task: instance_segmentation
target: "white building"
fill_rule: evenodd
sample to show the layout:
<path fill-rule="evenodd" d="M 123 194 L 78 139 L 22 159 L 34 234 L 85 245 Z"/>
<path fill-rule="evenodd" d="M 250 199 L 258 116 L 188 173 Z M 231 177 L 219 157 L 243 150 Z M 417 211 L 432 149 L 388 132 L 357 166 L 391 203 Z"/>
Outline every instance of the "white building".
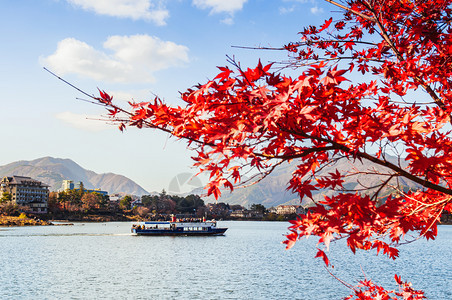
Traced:
<path fill-rule="evenodd" d="M 278 205 L 276 208 L 276 212 L 278 215 L 282 215 L 297 214 L 305 213 L 305 209 L 300 205 Z"/>

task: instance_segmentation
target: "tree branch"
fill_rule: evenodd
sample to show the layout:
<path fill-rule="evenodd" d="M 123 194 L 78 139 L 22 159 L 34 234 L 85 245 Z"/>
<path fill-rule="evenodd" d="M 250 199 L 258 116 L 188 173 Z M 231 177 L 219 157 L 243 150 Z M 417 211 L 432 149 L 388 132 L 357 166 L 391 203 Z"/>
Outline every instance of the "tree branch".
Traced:
<path fill-rule="evenodd" d="M 330 0 L 325 0 L 325 1 L 330 3 L 343 9 L 349 12 L 359 16 L 362 18 L 372 22 L 374 22 L 376 21 L 375 18 L 366 15 L 352 9 L 348 7 L 334 1 Z"/>

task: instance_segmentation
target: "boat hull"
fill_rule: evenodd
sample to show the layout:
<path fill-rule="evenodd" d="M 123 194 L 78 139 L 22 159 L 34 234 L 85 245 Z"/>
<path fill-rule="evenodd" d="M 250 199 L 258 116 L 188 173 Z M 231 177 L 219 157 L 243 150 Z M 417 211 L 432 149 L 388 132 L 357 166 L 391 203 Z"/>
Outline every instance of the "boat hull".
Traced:
<path fill-rule="evenodd" d="M 131 230 L 134 235 L 151 236 L 221 236 L 226 232 L 227 228 L 208 228 L 211 230 L 197 230 L 189 231 L 179 230 L 180 228 L 173 229 L 169 230 L 143 229 L 139 229 L 135 228 Z"/>

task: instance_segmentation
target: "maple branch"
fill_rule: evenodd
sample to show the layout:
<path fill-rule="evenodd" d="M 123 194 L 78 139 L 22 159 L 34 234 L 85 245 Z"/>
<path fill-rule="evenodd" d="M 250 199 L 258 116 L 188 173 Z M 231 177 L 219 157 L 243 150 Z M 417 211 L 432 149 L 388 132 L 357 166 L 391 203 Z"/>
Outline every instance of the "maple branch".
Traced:
<path fill-rule="evenodd" d="M 303 67 L 317 64 L 322 61 L 326 62 L 331 61 L 352 60 L 356 60 L 356 57 L 350 57 L 340 56 L 342 57 L 330 58 L 324 57 L 320 57 L 316 59 L 312 59 L 311 63 L 309 61 L 305 63 L 300 63 L 288 61 L 287 60 L 286 65 L 291 66 L 299 67 Z M 384 60 L 375 59 L 369 58 L 359 58 L 365 61 L 370 62 L 374 62 L 383 63 L 386 61 Z M 283 62 L 279 62 L 280 65 L 284 64 Z"/>
<path fill-rule="evenodd" d="M 326 147 L 316 147 L 310 148 L 303 150 L 299 153 L 295 154 L 279 155 L 273 155 L 256 153 L 256 156 L 259 156 L 267 158 L 271 158 L 288 160 L 297 158 L 301 158 L 315 152 L 325 152 L 330 150 L 334 150 L 337 148 L 334 146 L 330 146 Z"/>
<path fill-rule="evenodd" d="M 402 176 L 415 182 L 425 187 L 447 194 L 452 196 L 452 190 L 436 184 L 430 182 L 424 179 L 418 177 L 387 161 L 383 161 L 366 153 L 359 152 L 356 152 L 356 156 L 366 159 L 375 163 L 379 165 L 384 166 L 398 173 Z M 347 147 L 343 146 L 346 149 L 352 154 L 353 152 L 349 149 Z"/>
<path fill-rule="evenodd" d="M 51 71 L 45 67 L 43 67 L 43 69 L 52 75 L 66 84 L 70 86 L 78 91 L 83 94 L 91 98 L 96 99 L 96 97 L 85 92 L 79 88 L 62 78 Z"/>
<path fill-rule="evenodd" d="M 241 74 L 245 79 L 249 86 L 252 86 L 252 84 L 249 80 L 247 75 L 246 74 L 241 68 L 240 63 L 236 62 L 235 57 L 232 57 L 232 58 L 228 55 L 226 55 L 227 59 L 227 63 L 228 62 L 237 68 Z"/>
<path fill-rule="evenodd" d="M 328 2 L 345 10 L 349 12 L 359 16 L 362 18 L 372 22 L 375 22 L 376 20 L 370 16 L 368 16 L 352 9 L 348 7 L 334 1 L 330 0 L 323 0 L 327 2 Z"/>
<path fill-rule="evenodd" d="M 452 201 L 452 197 L 449 197 L 439 201 L 431 203 L 428 203 L 422 202 L 410 196 L 405 194 L 405 198 L 406 197 L 417 203 L 419 203 L 420 206 L 411 212 L 408 216 L 426 209 L 430 207 L 434 207 L 440 205 L 440 203 L 443 207 L 448 203 Z"/>
<path fill-rule="evenodd" d="M 356 44 L 362 44 L 374 46 L 378 46 L 378 44 L 371 42 L 352 40 L 345 40 L 335 39 L 333 40 L 318 40 L 320 41 L 312 40 L 307 40 L 307 42 L 302 42 L 290 43 L 289 45 L 297 47 L 302 46 L 308 46 L 312 44 L 326 43 L 330 42 L 345 43 L 352 42 Z M 276 51 L 287 50 L 287 48 L 285 47 L 266 47 L 258 46 L 260 47 L 250 46 L 230 46 L 233 48 L 252 50 L 267 50 Z"/>
<path fill-rule="evenodd" d="M 83 102 L 89 103 L 91 104 L 105 107 L 105 104 L 101 103 L 98 102 L 100 101 L 95 100 L 97 101 L 94 101 L 86 99 L 76 97 L 75 99 Z"/>
<path fill-rule="evenodd" d="M 395 174 L 391 173 L 384 173 L 376 171 L 372 172 L 366 171 L 356 171 L 356 173 L 348 174 L 344 177 L 348 177 L 360 175 L 364 174 L 365 175 L 370 175 L 387 176 L 395 176 Z"/>
<path fill-rule="evenodd" d="M 342 284 L 346 287 L 352 290 L 356 291 L 356 288 L 350 284 L 339 278 L 332 273 L 329 269 L 330 268 L 324 267 L 331 276 Z"/>
<path fill-rule="evenodd" d="M 236 188 L 245 188 L 254 185 L 258 183 L 264 179 L 273 172 L 275 168 L 285 162 L 284 160 L 282 161 L 281 161 L 272 166 L 269 170 L 267 170 L 263 173 L 253 175 L 251 178 L 238 185 Z M 246 183 L 251 181 L 258 176 L 262 176 L 258 179 L 248 184 Z"/>
<path fill-rule="evenodd" d="M 385 41 L 392 50 L 400 62 L 405 61 L 402 55 L 391 40 L 385 28 L 377 16 L 377 14 L 374 9 L 369 6 L 368 8 L 372 13 L 374 17 L 375 22 L 380 30 L 380 34 Z M 444 112 L 448 114 L 449 118 L 449 121 L 452 125 L 452 114 L 448 110 L 445 104 L 442 100 L 430 86 L 426 83 L 418 76 L 414 76 L 414 80 L 420 84 L 426 91 L 434 101 Z M 329 1 L 330 0 L 324 0 Z"/>
<path fill-rule="evenodd" d="M 406 171 L 400 167 L 389 162 L 385 160 L 381 160 L 367 153 L 353 150 L 344 145 L 326 138 L 312 136 L 305 133 L 297 133 L 292 130 L 289 130 L 281 128 L 281 130 L 296 135 L 303 137 L 328 143 L 332 145 L 336 150 L 340 150 L 353 156 L 353 157 L 362 158 L 373 162 L 377 164 L 388 168 L 394 171 L 400 175 L 427 188 L 429 188 L 452 196 L 452 189 L 447 188 L 443 186 L 435 184 L 425 179 L 420 178 Z"/>
<path fill-rule="evenodd" d="M 377 199 L 379 194 L 382 190 L 389 182 L 395 175 L 394 173 L 393 175 L 389 176 L 380 186 L 376 192 L 374 194 L 371 199 L 375 199 L 375 200 Z"/>

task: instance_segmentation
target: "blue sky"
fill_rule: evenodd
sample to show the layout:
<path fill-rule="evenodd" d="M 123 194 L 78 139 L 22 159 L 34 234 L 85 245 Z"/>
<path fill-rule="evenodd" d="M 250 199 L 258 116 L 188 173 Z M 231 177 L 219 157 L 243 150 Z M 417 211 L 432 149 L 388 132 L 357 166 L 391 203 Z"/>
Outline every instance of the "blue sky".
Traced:
<path fill-rule="evenodd" d="M 89 93 L 95 93 L 98 87 L 112 94 L 117 101 L 140 100 L 151 100 L 155 93 L 169 103 L 179 104 L 178 93 L 198 83 L 204 83 L 217 74 L 216 66 L 227 66 L 226 55 L 234 56 L 245 66 L 254 66 L 260 57 L 263 63 L 286 58 L 282 53 L 238 49 L 230 46 L 281 46 L 298 38 L 297 33 L 309 24 L 321 25 L 336 8 L 320 0 L 39 0 L 2 0 L 0 4 L 0 51 L 1 65 L 0 80 L 1 96 L 0 121 L 1 129 L 0 166 L 19 160 L 30 160 L 46 156 L 72 159 L 83 167 L 99 173 L 113 172 L 127 176 L 149 191 L 167 190 L 171 180 L 180 173 L 196 173 L 191 167 L 190 152 L 184 143 L 154 130 L 129 129 L 122 134 L 116 127 L 97 120 L 104 113 L 103 109 L 75 99 L 82 95 L 44 71 L 44 66 Z"/>

